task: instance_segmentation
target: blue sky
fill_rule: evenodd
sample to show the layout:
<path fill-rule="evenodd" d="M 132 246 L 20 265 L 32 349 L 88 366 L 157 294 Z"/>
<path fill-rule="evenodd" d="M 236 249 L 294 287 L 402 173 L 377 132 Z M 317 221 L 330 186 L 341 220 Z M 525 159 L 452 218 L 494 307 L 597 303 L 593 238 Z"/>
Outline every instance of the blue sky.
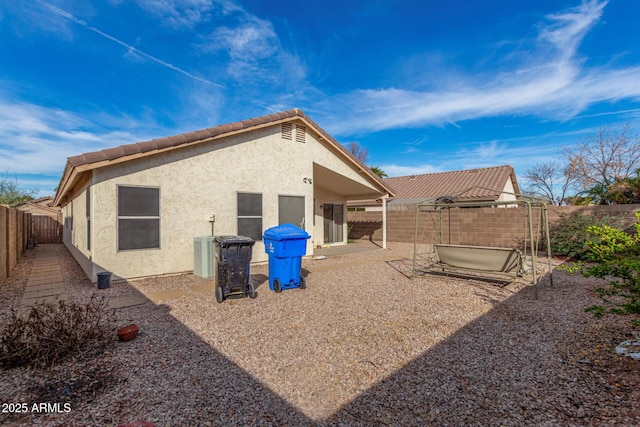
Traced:
<path fill-rule="evenodd" d="M 370 152 L 368 164 L 380 167 L 392 176 L 511 164 L 519 177 L 534 164 L 563 159 L 561 149 L 596 133 L 600 126 L 637 123 L 640 114 L 640 28 L 637 22 L 639 5 L 633 0 L 466 0 L 430 1 L 325 0 L 321 2 L 246 0 L 0 0 L 0 171 L 18 179 L 21 187 L 40 189 L 40 195 L 52 194 L 69 155 L 185 132 L 298 107 L 342 143 L 356 141 Z"/>

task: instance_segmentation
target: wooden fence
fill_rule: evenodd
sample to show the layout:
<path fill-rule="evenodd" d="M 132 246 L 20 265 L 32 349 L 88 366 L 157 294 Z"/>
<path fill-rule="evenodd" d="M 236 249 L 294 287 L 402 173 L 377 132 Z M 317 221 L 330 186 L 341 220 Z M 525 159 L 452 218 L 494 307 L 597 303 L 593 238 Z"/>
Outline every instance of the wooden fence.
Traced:
<path fill-rule="evenodd" d="M 31 232 L 33 238 L 37 244 L 54 243 L 62 243 L 62 226 L 58 220 L 49 216 L 35 215 L 32 214 L 31 220 L 32 226 Z"/>
<path fill-rule="evenodd" d="M 31 214 L 4 206 L 0 206 L 0 284 L 7 278 L 22 256 L 26 248 L 28 239 L 31 237 Z"/>

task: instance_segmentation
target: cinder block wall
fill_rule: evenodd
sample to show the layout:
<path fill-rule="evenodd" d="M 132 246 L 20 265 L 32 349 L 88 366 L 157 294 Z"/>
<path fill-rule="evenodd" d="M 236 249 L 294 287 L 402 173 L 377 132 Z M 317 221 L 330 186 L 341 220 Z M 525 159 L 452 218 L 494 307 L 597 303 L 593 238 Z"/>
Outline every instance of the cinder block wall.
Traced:
<path fill-rule="evenodd" d="M 525 235 L 526 219 L 526 207 L 516 208 L 484 208 L 452 209 L 443 211 L 441 224 L 438 215 L 434 212 L 423 212 L 419 214 L 417 231 L 419 243 L 437 243 L 439 239 L 438 234 L 441 229 L 444 243 L 500 247 L 523 247 Z M 548 206 L 548 218 L 551 226 L 563 215 L 575 215 L 579 214 L 592 215 L 624 216 L 623 227 L 630 228 L 635 222 L 635 212 L 640 210 L 640 205 L 595 206 Z M 382 212 L 349 212 L 347 217 L 350 229 L 349 238 L 382 241 Z M 416 209 L 387 211 L 387 239 L 391 242 L 413 242 L 416 219 Z M 538 227 L 541 212 L 534 210 L 532 214 L 534 234 L 543 232 L 543 226 Z"/>
<path fill-rule="evenodd" d="M 26 248 L 27 241 L 30 237 L 31 214 L 4 206 L 0 206 L 0 284 L 7 278 L 22 256 Z"/>

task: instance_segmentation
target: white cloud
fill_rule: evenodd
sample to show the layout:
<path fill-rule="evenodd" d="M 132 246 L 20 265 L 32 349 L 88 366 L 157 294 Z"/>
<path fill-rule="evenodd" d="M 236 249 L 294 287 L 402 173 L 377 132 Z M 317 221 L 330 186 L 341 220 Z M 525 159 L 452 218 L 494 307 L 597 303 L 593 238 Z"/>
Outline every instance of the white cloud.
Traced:
<path fill-rule="evenodd" d="M 236 14 L 237 21 L 236 25 L 228 25 L 219 27 L 209 35 L 196 47 L 204 54 L 225 54 L 228 58 L 226 69 L 229 78 L 248 86 L 257 85 L 268 85 L 288 83 L 293 87 L 306 77 L 306 68 L 298 56 L 286 51 L 283 47 L 280 39 L 271 22 L 259 18 L 246 12 Z"/>
<path fill-rule="evenodd" d="M 630 67 L 618 69 L 604 67 L 585 69 L 585 60 L 577 55 L 578 47 L 587 33 L 599 22 L 607 1 L 585 0 L 580 6 L 556 14 L 548 15 L 546 23 L 540 27 L 535 49 L 527 56 L 526 63 L 519 64 L 510 71 L 500 73 L 491 81 L 475 82 L 473 76 L 461 77 L 461 81 L 454 90 L 418 91 L 401 88 L 365 89 L 339 95 L 326 101 L 326 108 L 336 120 L 327 120 L 326 129 L 338 135 L 395 128 L 452 123 L 466 120 L 504 115 L 530 115 L 555 120 L 565 120 L 575 116 L 594 103 L 630 99 L 640 99 L 640 67 Z"/>
<path fill-rule="evenodd" d="M 213 15 L 217 13 L 221 10 L 220 2 L 211 0 L 137 0 L 137 4 L 144 10 L 156 17 L 160 19 L 163 24 L 174 29 L 188 28 L 192 28 L 201 23 L 210 21 Z"/>
<path fill-rule="evenodd" d="M 0 2 L 0 14 L 6 10 L 11 17 L 11 21 L 6 18 L 4 25 L 10 25 L 16 35 L 20 37 L 26 37 L 36 34 L 42 34 L 53 35 L 64 40 L 73 40 L 73 29 L 69 20 L 59 14 L 52 14 L 48 2 L 40 0 L 35 0 L 42 7 L 34 6 L 31 2 L 15 1 Z M 91 13 L 89 5 L 81 5 L 87 13 Z"/>
<path fill-rule="evenodd" d="M 405 176 L 412 175 L 416 175 L 440 172 L 437 168 L 432 165 L 428 164 L 417 165 L 413 166 L 406 166 L 394 164 L 384 164 L 379 166 L 389 177 Z"/>
<path fill-rule="evenodd" d="M 43 174 L 56 175 L 61 174 L 66 163 L 66 158 L 89 151 L 93 151 L 145 139 L 125 131 L 105 131 L 86 119 L 65 111 L 23 103 L 0 101 L 0 141 L 4 142 L 0 147 L 0 169 L 8 168 L 12 173 L 23 174 Z"/>
<path fill-rule="evenodd" d="M 560 60 L 570 60 L 575 53 L 579 44 L 587 33 L 600 18 L 608 0 L 601 1 L 597 0 L 584 0 L 580 6 L 555 14 L 551 14 L 546 17 L 552 22 L 541 29 L 539 39 L 548 41 L 553 44 L 560 53 Z"/>
<path fill-rule="evenodd" d="M 216 29 L 207 40 L 206 45 L 202 45 L 203 50 L 211 52 L 222 51 L 228 53 L 229 61 L 227 69 L 230 76 L 237 80 L 242 80 L 248 76 L 254 76 L 258 73 L 262 73 L 260 64 L 276 56 L 279 51 L 279 41 L 271 23 L 251 16 L 251 19 L 235 27 L 224 26 Z"/>
<path fill-rule="evenodd" d="M 79 18 L 73 14 L 50 3 L 44 0 L 37 0 L 44 8 L 53 13 L 49 14 L 73 23 L 74 23 L 107 39 L 123 47 L 127 50 L 124 56 L 138 60 L 141 58 L 148 60 L 188 77 L 193 80 L 219 87 L 223 87 L 222 85 L 193 74 L 179 67 L 147 53 L 109 34 L 104 32 L 97 28 L 92 26 L 84 20 Z"/>
<path fill-rule="evenodd" d="M 481 144 L 474 148 L 470 154 L 474 157 L 482 160 L 487 159 L 492 159 L 501 157 L 505 153 L 506 149 L 506 144 L 493 140 L 488 143 Z"/>

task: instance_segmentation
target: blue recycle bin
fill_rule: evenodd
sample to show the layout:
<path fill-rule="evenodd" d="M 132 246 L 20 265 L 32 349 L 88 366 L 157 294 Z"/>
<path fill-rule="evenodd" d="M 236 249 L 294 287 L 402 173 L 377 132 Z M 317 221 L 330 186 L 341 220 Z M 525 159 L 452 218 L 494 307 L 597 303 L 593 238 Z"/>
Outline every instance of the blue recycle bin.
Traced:
<path fill-rule="evenodd" d="M 301 257 L 306 254 L 306 240 L 311 237 L 306 231 L 292 224 L 284 224 L 264 230 L 263 239 L 265 250 L 269 257 L 269 288 L 277 293 L 281 292 L 284 289 L 299 288 L 304 289 L 306 286 L 305 278 L 301 276 Z"/>

